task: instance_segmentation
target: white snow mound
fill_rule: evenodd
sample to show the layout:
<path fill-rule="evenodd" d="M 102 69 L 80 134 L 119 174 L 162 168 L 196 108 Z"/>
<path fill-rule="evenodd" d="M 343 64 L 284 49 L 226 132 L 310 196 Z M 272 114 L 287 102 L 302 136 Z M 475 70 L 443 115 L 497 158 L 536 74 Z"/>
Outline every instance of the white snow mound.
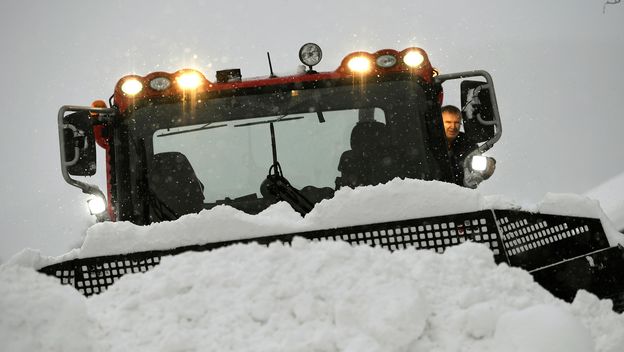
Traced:
<path fill-rule="evenodd" d="M 163 259 L 161 264 L 147 273 L 126 275 L 102 294 L 84 299 L 70 288 L 54 285 L 51 279 L 16 267 L 0 269 L 0 308 L 12 314 L 3 314 L 1 344 L 11 340 L 24 342 L 0 350 L 21 351 L 46 351 L 63 342 L 64 351 L 442 351 L 520 351 L 568 352 L 582 351 L 617 352 L 624 346 L 624 315 L 611 312 L 611 303 L 581 291 L 572 305 L 560 301 L 536 284 L 526 271 L 494 263 L 492 253 L 484 246 L 468 243 L 447 250 L 444 254 L 410 249 L 392 252 L 365 246 L 351 246 L 343 242 L 311 242 L 296 238 L 292 245 L 274 244 L 267 247 L 254 244 L 230 246 L 209 252 L 187 253 Z M 32 338 L 38 343 L 25 345 Z"/>
<path fill-rule="evenodd" d="M 72 287 L 68 286 L 61 286 L 58 279 L 46 276 L 28 268 L 12 265 L 2 265 L 0 271 L 0 351 L 88 351 L 92 344 L 88 336 L 88 319 L 86 307 L 86 298 Z"/>
<path fill-rule="evenodd" d="M 611 245 L 624 244 L 624 235 L 618 232 L 599 206 L 598 202 L 583 196 L 568 194 L 547 194 L 537 206 L 522 208 L 513 201 L 502 196 L 483 196 L 477 191 L 442 182 L 398 178 L 382 185 L 340 189 L 332 199 L 321 201 L 304 219 L 285 202 L 276 203 L 258 215 L 251 215 L 227 206 L 220 206 L 194 214 L 186 215 L 175 221 L 157 223 L 147 226 L 140 226 L 127 222 L 111 222 L 99 223 L 89 228 L 82 247 L 60 257 L 43 257 L 36 251 L 26 250 L 11 258 L 10 263 L 38 268 L 72 259 L 155 250 L 165 250 L 183 246 L 198 245 L 215 242 L 349 226 L 471 212 L 487 209 L 512 209 L 553 214 L 587 217 L 600 219 Z"/>
<path fill-rule="evenodd" d="M 304 219 L 285 202 L 279 202 L 257 215 L 251 215 L 227 206 L 220 206 L 194 214 L 183 216 L 179 221 L 158 223 L 147 226 L 139 226 L 126 222 L 96 224 L 88 230 L 86 239 L 79 253 L 79 258 L 141 251 L 169 249 L 182 246 L 263 236 L 315 230 L 336 227 L 357 225 L 467 212 L 478 211 L 484 208 L 484 199 L 477 191 L 438 181 L 404 180 L 398 178 L 382 185 L 340 189 L 332 199 L 321 201 Z"/>

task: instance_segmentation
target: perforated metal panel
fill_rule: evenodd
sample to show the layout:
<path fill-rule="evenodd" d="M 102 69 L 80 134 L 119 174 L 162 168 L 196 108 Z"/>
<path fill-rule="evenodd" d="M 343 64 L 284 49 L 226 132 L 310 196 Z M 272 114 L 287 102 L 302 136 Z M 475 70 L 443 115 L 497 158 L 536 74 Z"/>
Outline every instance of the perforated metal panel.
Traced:
<path fill-rule="evenodd" d="M 501 245 L 493 217 L 490 211 L 477 212 L 394 222 L 365 225 L 318 231 L 300 233 L 294 235 L 316 240 L 342 240 L 354 244 L 359 244 L 382 247 L 391 250 L 403 249 L 412 247 L 418 249 L 429 249 L 441 253 L 448 247 L 460 244 L 469 240 L 481 243 L 492 249 L 495 256 L 501 255 Z"/>
<path fill-rule="evenodd" d="M 79 259 L 46 267 L 39 271 L 60 278 L 62 284 L 68 284 L 73 286 L 84 295 L 88 296 L 102 292 L 125 274 L 145 272 L 160 263 L 161 255 L 150 255 L 146 253 L 138 253 L 135 255 L 130 255 L 99 257 L 93 258 Z"/>
<path fill-rule="evenodd" d="M 235 241 L 212 243 L 204 245 L 183 247 L 164 251 L 154 251 L 80 259 L 45 267 L 39 271 L 61 278 L 62 284 L 70 284 L 87 296 L 101 292 L 111 285 L 120 277 L 128 273 L 145 272 L 160 262 L 161 257 L 188 251 L 204 251 L 236 243 L 256 242 L 266 244 L 277 241 L 290 243 L 295 236 L 302 237 L 315 241 L 326 240 L 340 240 L 355 244 L 378 246 L 392 250 L 410 248 L 434 250 L 441 253 L 445 248 L 469 241 L 482 243 L 492 249 L 496 261 L 504 260 L 501 250 L 502 246 L 492 212 L 488 210 L 478 212 L 374 224 L 272 236 Z"/>
<path fill-rule="evenodd" d="M 449 247 L 468 241 L 483 243 L 492 250 L 496 263 L 504 262 L 533 272 L 537 280 L 558 297 L 569 299 L 581 287 L 602 297 L 615 299 L 617 309 L 624 309 L 622 302 L 624 295 L 624 269 L 624 249 L 611 250 L 599 220 L 579 217 L 566 217 L 505 210 L 485 210 L 477 212 L 321 230 L 183 247 L 162 251 L 152 251 L 74 260 L 45 267 L 39 271 L 60 278 L 62 283 L 71 285 L 87 296 L 104 291 L 124 274 L 144 272 L 159 264 L 162 257 L 188 251 L 204 251 L 237 243 L 255 242 L 263 244 L 279 241 L 289 243 L 296 235 L 313 241 L 330 240 L 339 240 L 361 245 L 379 246 L 391 250 L 410 248 L 433 250 L 440 253 Z M 584 263 L 590 256 L 595 263 L 590 266 Z"/>
<path fill-rule="evenodd" d="M 546 266 L 602 249 L 610 247 L 599 220 L 590 218 L 560 216 L 505 210 L 496 210 L 495 212 L 505 250 L 508 256 L 509 264 L 531 270 Z"/>

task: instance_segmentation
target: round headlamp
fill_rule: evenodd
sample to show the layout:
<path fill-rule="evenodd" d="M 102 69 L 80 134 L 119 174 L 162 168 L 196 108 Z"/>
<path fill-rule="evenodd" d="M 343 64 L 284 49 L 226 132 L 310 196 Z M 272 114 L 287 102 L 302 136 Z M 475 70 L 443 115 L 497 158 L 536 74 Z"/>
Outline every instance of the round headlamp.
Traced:
<path fill-rule="evenodd" d="M 472 157 L 471 164 L 471 168 L 476 171 L 485 171 L 487 168 L 488 162 L 487 157 L 479 155 L 476 155 Z"/>
<path fill-rule="evenodd" d="M 168 78 L 164 77 L 159 77 L 152 79 L 149 84 L 152 89 L 159 91 L 161 91 L 165 90 L 170 87 L 171 83 L 171 82 Z"/>
<path fill-rule="evenodd" d="M 143 89 L 143 85 L 142 84 L 138 79 L 133 78 L 129 79 L 128 79 L 122 84 L 121 89 L 125 94 L 132 96 L 137 94 Z"/>
<path fill-rule="evenodd" d="M 391 55 L 387 54 L 389 55 L 382 55 L 378 57 L 377 56 L 376 62 L 377 66 L 384 68 L 388 68 L 393 67 L 397 62 L 397 58 L 393 55 Z"/>
<path fill-rule="evenodd" d="M 183 73 L 176 78 L 178 85 L 183 89 L 194 89 L 200 86 L 201 82 L 202 82 L 202 78 L 198 72 L 187 72 Z"/>
<path fill-rule="evenodd" d="M 354 72 L 363 73 L 368 72 L 371 68 L 371 61 L 367 58 L 363 56 L 355 56 L 348 61 L 347 65 L 350 70 Z"/>
<path fill-rule="evenodd" d="M 321 61 L 322 57 L 322 50 L 317 44 L 313 43 L 305 43 L 301 48 L 299 52 L 299 57 L 301 62 L 306 65 L 310 67 L 317 65 Z"/>
<path fill-rule="evenodd" d="M 88 207 L 91 215 L 95 215 L 103 213 L 106 209 L 106 202 L 103 198 L 99 197 L 96 196 L 96 197 L 89 199 L 87 202 Z"/>
<path fill-rule="evenodd" d="M 404 63 L 410 67 L 414 68 L 419 66 L 420 65 L 424 62 L 424 56 L 419 52 L 415 50 L 406 53 L 403 59 Z"/>

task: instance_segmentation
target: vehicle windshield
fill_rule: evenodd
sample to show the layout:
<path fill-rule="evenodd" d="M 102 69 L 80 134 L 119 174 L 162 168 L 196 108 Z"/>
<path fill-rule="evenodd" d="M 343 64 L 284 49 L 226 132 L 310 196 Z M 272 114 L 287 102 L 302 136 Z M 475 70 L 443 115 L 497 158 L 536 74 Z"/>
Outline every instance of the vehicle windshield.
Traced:
<path fill-rule="evenodd" d="M 133 115 L 134 133 L 145 148 L 151 190 L 157 193 L 166 188 L 196 183 L 203 200 L 202 208 L 209 208 L 219 204 L 227 204 L 255 214 L 280 199 L 266 190 L 266 180 L 274 161 L 271 128 L 273 124 L 276 156 L 285 180 L 313 203 L 332 196 L 336 189 L 346 186 L 353 187 L 384 182 L 396 177 L 435 179 L 440 171 L 438 164 L 431 156 L 425 122 L 426 106 L 423 89 L 412 81 L 396 81 L 368 85 L 292 90 L 218 98 L 195 97 L 194 103 L 188 102 L 156 105 L 139 108 Z M 163 185 L 154 180 L 176 179 L 173 184 Z"/>
<path fill-rule="evenodd" d="M 205 125 L 194 125 L 171 129 L 161 129 L 156 131 L 153 136 L 154 153 L 179 152 L 186 156 L 198 177 L 204 185 L 204 195 L 207 200 L 234 198 L 259 192 L 259 186 L 269 172 L 269 167 L 273 165 L 270 127 L 269 122 L 274 120 L 276 153 L 284 175 L 293 186 L 300 189 L 308 185 L 335 188 L 335 180 L 340 174 L 337 168 L 341 154 L 350 149 L 350 137 L 351 131 L 358 121 L 359 109 L 353 109 L 323 112 L 324 122 L 320 123 L 316 113 L 299 113 L 294 118 L 290 116 L 279 119 L 281 115 L 260 117 L 252 122 L 245 120 L 237 120 L 214 124 L 212 129 L 198 130 Z M 383 110 L 374 108 L 374 121 L 386 122 Z"/>

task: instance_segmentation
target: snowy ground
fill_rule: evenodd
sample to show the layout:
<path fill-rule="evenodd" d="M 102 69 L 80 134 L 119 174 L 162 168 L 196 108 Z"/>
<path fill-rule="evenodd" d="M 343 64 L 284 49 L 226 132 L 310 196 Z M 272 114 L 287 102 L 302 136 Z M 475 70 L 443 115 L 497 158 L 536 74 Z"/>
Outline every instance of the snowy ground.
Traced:
<path fill-rule="evenodd" d="M 163 259 L 160 265 L 145 274 L 126 275 L 104 293 L 86 299 L 72 288 L 59 285 L 57 280 L 37 273 L 32 269 L 61 259 L 40 257 L 32 252 L 23 252 L 0 269 L 0 350 L 5 351 L 381 351 L 624 351 L 624 315 L 613 313 L 611 302 L 580 291 L 572 305 L 559 300 L 536 284 L 526 271 L 494 263 L 491 251 L 482 246 L 469 243 L 448 250 L 443 254 L 410 249 L 391 253 L 385 250 L 336 242 L 312 243 L 299 238 L 291 245 L 238 245 L 203 253 L 188 253 Z M 182 245 L 270 234 L 374 222 L 514 206 L 512 202 L 496 197 L 482 198 L 478 192 L 436 182 L 394 180 L 387 185 L 339 191 L 334 199 L 322 203 L 304 219 L 281 203 L 254 217 L 223 206 L 172 222 L 140 227 L 125 223 L 96 225 L 90 229 L 83 247 L 64 257 L 83 257 L 139 250 L 168 248 Z M 594 201 L 572 195 L 550 195 L 532 210 L 602 218 L 612 242 L 622 241 Z"/>

